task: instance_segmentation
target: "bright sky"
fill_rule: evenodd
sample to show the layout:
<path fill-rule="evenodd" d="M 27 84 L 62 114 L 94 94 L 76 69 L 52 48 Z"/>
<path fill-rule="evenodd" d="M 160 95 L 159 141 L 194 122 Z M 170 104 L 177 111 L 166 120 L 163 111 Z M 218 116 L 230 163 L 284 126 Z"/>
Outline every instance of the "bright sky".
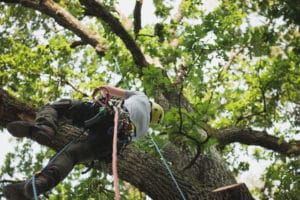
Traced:
<path fill-rule="evenodd" d="M 4 160 L 5 154 L 9 152 L 13 152 L 14 149 L 13 148 L 14 145 L 12 144 L 14 143 L 10 142 L 14 140 L 14 138 L 10 137 L 6 129 L 5 130 L 0 132 L 0 144 L 1 148 L 0 155 L 0 164 L 2 164 Z"/>

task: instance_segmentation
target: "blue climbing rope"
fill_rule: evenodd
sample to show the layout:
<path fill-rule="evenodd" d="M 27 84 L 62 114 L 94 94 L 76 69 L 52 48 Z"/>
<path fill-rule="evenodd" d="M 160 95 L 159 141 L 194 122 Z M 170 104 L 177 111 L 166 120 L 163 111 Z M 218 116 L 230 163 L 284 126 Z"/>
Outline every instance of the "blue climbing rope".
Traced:
<path fill-rule="evenodd" d="M 177 181 L 170 168 L 161 152 L 157 144 L 151 134 L 150 132 L 149 135 L 154 145 L 156 150 L 160 156 L 162 161 L 166 168 L 174 183 L 175 184 L 178 191 L 179 192 L 182 199 L 182 200 L 186 200 L 186 199 Z"/>
<path fill-rule="evenodd" d="M 35 181 L 35 175 L 33 175 L 32 180 L 33 194 L 35 200 L 38 200 L 37 191 L 36 192 Z"/>

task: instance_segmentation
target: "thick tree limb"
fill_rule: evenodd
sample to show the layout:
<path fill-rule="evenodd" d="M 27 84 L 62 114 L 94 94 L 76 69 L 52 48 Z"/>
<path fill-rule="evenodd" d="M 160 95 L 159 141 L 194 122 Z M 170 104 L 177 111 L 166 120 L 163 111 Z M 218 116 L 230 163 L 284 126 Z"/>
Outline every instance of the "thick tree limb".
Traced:
<path fill-rule="evenodd" d="M 220 142 L 220 146 L 224 146 L 228 144 L 236 142 L 249 145 L 255 145 L 263 147 L 274 151 L 284 155 L 289 156 L 291 157 L 300 155 L 300 141 L 292 141 L 288 142 L 284 140 L 274 136 L 268 134 L 267 132 L 263 131 L 258 131 L 250 129 L 242 128 L 231 128 L 229 129 L 219 130 L 217 134 L 215 136 L 218 140 Z"/>
<path fill-rule="evenodd" d="M 136 2 L 134 10 L 134 15 L 133 13 L 134 19 L 134 32 L 136 38 L 141 28 L 141 11 L 143 3 L 143 0 L 136 0 Z"/>
<path fill-rule="evenodd" d="M 21 120 L 33 121 L 35 117 L 35 115 L 36 109 L 24 103 L 19 101 L 15 98 L 11 96 L 8 92 L 1 88 L 0 89 L 0 126 L 5 127 L 7 123 L 12 121 Z"/>
<path fill-rule="evenodd" d="M 80 0 L 81 4 L 85 6 L 87 16 L 88 15 L 98 17 L 110 26 L 112 31 L 118 36 L 121 38 L 127 48 L 131 53 L 133 57 L 134 61 L 140 68 L 140 74 L 142 74 L 142 69 L 143 67 L 147 67 L 149 64 L 146 60 L 144 55 L 139 47 L 133 39 L 122 25 L 119 20 L 108 11 L 100 2 L 93 0 Z"/>
<path fill-rule="evenodd" d="M 74 33 L 81 38 L 83 42 L 87 43 L 94 47 L 97 53 L 101 55 L 103 55 L 107 49 L 107 48 L 104 44 L 100 43 L 102 39 L 101 36 L 100 36 L 86 28 L 78 19 L 73 16 L 67 11 L 56 3 L 54 1 L 50 0 L 35 1 L 31 0 L 0 0 L 0 2 L 2 2 L 20 4 L 25 7 L 36 10 L 53 18 L 59 24 L 65 28 L 68 29 Z"/>
<path fill-rule="evenodd" d="M 70 30 L 80 37 L 82 41 L 87 43 L 94 47 L 97 52 L 102 55 L 107 50 L 106 46 L 100 43 L 102 38 L 97 34 L 92 32 L 81 24 L 79 20 L 78 20 L 67 11 L 61 7 L 53 1 L 49 0 L 38 1 L 28 0 L 0 0 L 0 2 L 20 4 L 23 6 L 36 10 L 40 11 L 42 13 L 54 18 L 57 23 L 66 28 Z M 80 1 L 86 8 L 86 13 L 89 15 L 98 17 L 108 24 L 111 28 L 114 33 L 120 37 L 125 44 L 128 49 L 131 53 L 135 62 L 140 68 L 148 66 L 149 64 L 146 60 L 141 50 L 132 37 L 128 33 L 116 17 L 115 17 L 100 3 L 96 1 L 92 0 L 82 0 Z M 142 74 L 142 69 L 139 73 Z"/>

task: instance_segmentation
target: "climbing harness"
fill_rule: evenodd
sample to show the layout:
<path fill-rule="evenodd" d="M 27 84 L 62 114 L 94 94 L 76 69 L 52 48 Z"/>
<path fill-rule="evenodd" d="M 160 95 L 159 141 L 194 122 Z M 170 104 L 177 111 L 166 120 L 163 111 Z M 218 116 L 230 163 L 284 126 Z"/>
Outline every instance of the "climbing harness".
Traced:
<path fill-rule="evenodd" d="M 150 132 L 149 135 L 153 144 L 154 144 L 156 150 L 160 156 L 160 157 L 168 172 L 172 179 L 172 180 L 174 183 L 182 199 L 182 200 L 186 200 L 186 199 L 176 179 L 172 172 L 172 171 L 167 163 L 158 146 L 151 134 Z"/>
<path fill-rule="evenodd" d="M 98 100 L 94 97 L 94 101 L 100 105 L 99 112 L 95 116 L 88 120 L 84 121 L 85 127 L 89 127 L 95 124 L 105 118 L 105 116 L 109 114 L 114 115 L 115 115 L 115 112 L 116 108 L 119 108 L 118 113 L 118 127 L 117 131 L 118 135 L 117 140 L 118 138 L 118 143 L 122 150 L 132 139 L 132 137 L 136 136 L 136 129 L 130 118 L 128 110 L 124 107 L 124 100 L 122 100 L 115 98 L 111 98 L 109 93 L 106 93 L 106 97 L 99 99 Z M 96 93 L 94 91 L 94 96 L 96 95 L 97 91 L 98 92 L 102 90 L 98 88 L 96 88 Z M 111 135 L 113 135 L 113 128 L 111 131 Z"/>

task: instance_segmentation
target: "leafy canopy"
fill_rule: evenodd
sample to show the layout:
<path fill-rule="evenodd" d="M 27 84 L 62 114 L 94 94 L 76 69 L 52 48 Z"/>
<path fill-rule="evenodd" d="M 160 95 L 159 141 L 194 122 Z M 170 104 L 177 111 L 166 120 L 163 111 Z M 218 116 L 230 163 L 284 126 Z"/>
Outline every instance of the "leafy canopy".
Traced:
<path fill-rule="evenodd" d="M 265 130 L 277 137 L 287 139 L 295 139 L 299 134 L 300 92 L 300 63 L 299 4 L 294 1 L 275 1 L 271 0 L 251 1 L 242 1 L 228 0 L 220 1 L 214 10 L 207 12 L 201 1 L 189 0 L 182 4 L 182 20 L 176 21 L 171 17 L 176 7 L 173 1 L 153 1 L 157 18 L 156 24 L 144 25 L 135 40 L 145 54 L 157 61 L 142 70 L 143 76 L 140 76 L 140 69 L 134 62 L 130 53 L 120 38 L 115 35 L 108 25 L 97 19 L 87 16 L 78 0 L 59 1 L 59 5 L 63 7 L 76 17 L 89 28 L 102 36 L 109 48 L 103 57 L 99 57 L 91 46 L 78 46 L 72 49 L 70 44 L 79 39 L 74 33 L 60 26 L 51 18 L 45 15 L 18 5 L 0 3 L 0 71 L 0 85 L 23 101 L 28 102 L 37 107 L 61 97 L 85 98 L 85 94 L 90 94 L 94 87 L 107 83 L 114 84 L 121 80 L 120 85 L 125 88 L 145 89 L 151 98 L 164 87 L 167 91 L 177 90 L 185 96 L 194 108 L 195 112 L 189 112 L 183 107 L 171 107 L 160 130 L 167 133 L 175 144 L 187 143 L 193 148 L 197 148 L 197 143 L 206 139 L 199 130 L 204 122 L 215 128 L 241 127 Z M 259 188 L 262 193 L 257 192 L 261 199 L 294 199 L 298 197 L 300 187 L 298 178 L 299 158 L 283 159 L 280 155 L 260 149 L 253 152 L 247 152 L 247 147 L 243 147 L 243 151 L 253 155 L 256 160 L 271 160 L 271 165 L 266 169 L 262 179 L 265 183 L 264 188 Z M 60 199 L 64 198 L 83 199 L 94 198 L 111 199 L 111 186 L 107 175 L 92 171 L 82 178 L 76 170 L 65 182 L 57 187 L 49 199 Z M 26 153 L 31 146 L 27 141 L 20 141 L 16 154 L 8 154 L 1 168 L 1 177 L 12 177 L 17 170 L 22 179 L 41 167 L 39 163 L 52 153 L 43 149 L 34 156 Z M 122 187 L 123 196 L 129 199 L 146 198 L 125 182 Z M 234 166 L 236 174 L 249 169 L 249 163 L 241 162 Z M 234 144 L 223 150 L 224 156 L 233 156 Z M 106 9 L 113 10 L 117 1 L 105 0 Z M 134 38 L 132 27 L 129 23 L 128 33 Z M 158 66 L 164 68 L 168 76 L 163 76 Z M 87 193 L 86 187 L 99 192 Z M 172 45 L 176 38 L 179 46 Z M 163 141 L 158 137 L 159 143 L 163 146 Z M 157 33 L 157 23 L 161 32 Z M 180 93 L 175 102 L 180 101 Z M 76 186 L 72 187 L 75 179 Z M 209 145 L 215 145 L 214 141 Z M 129 20 L 134 18 L 130 15 Z"/>

